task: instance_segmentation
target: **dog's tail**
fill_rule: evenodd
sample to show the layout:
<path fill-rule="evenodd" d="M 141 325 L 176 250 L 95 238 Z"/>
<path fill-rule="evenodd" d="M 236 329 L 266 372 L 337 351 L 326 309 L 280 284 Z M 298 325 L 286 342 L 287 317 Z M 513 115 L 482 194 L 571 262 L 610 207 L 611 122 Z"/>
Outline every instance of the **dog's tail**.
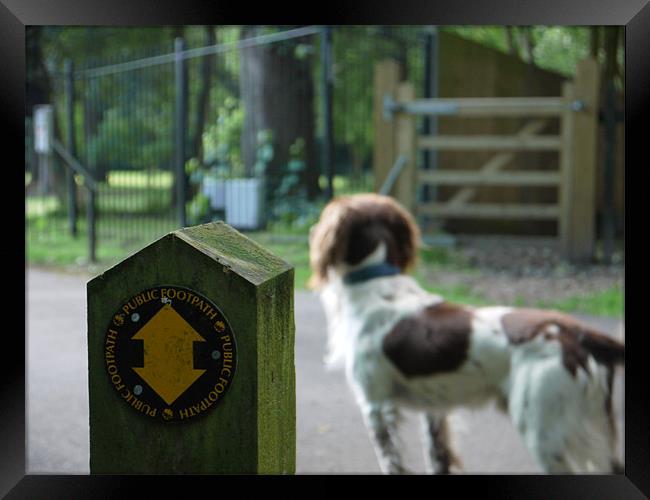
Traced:
<path fill-rule="evenodd" d="M 578 343 L 595 358 L 597 362 L 610 366 L 624 364 L 625 350 L 624 344 L 602 333 L 589 329 L 580 329 L 576 334 Z"/>
<path fill-rule="evenodd" d="M 598 363 L 605 366 L 607 375 L 607 390 L 605 402 L 605 408 L 611 431 L 611 450 L 615 449 L 618 434 L 614 416 L 613 401 L 612 403 L 614 371 L 617 365 L 623 365 L 625 360 L 625 349 L 624 344 L 602 333 L 589 329 L 580 329 L 576 334 L 576 339 L 578 343 L 585 351 L 589 352 Z M 612 471 L 620 470 L 620 465 L 616 459 L 612 459 Z"/>

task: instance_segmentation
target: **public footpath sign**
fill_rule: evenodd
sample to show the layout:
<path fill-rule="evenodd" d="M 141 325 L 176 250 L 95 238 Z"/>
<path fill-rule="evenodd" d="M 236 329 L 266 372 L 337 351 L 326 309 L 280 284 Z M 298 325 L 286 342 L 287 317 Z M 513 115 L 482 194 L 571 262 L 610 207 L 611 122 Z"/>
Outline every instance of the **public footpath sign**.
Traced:
<path fill-rule="evenodd" d="M 90 425 L 90 473 L 116 474 L 153 473 L 217 474 L 222 473 L 295 473 L 295 371 L 294 367 L 293 268 L 224 223 L 212 223 L 171 232 L 88 283 L 88 341 Z"/>
<path fill-rule="evenodd" d="M 114 315 L 106 332 L 105 347 L 106 368 L 114 388 L 127 404 L 143 415 L 169 423 L 188 422 L 191 418 L 204 413 L 223 398 L 234 376 L 236 361 L 235 337 L 225 317 L 216 305 L 196 291 L 174 286 L 158 286 L 139 293 L 127 301 Z"/>

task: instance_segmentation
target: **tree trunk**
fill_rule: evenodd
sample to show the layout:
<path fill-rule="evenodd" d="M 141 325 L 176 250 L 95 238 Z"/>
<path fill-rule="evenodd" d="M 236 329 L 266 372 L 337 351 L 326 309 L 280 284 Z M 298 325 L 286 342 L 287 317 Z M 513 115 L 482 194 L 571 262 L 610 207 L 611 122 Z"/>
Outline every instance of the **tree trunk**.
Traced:
<path fill-rule="evenodd" d="M 197 98 L 196 115 L 189 155 L 190 158 L 195 157 L 203 164 L 203 136 L 210 95 L 212 75 L 215 55 L 211 54 L 202 57 L 201 66 L 200 89 Z M 207 47 L 216 44 L 214 29 L 210 26 L 205 26 L 205 39 Z"/>
<path fill-rule="evenodd" d="M 26 93 L 25 110 L 26 116 L 32 116 L 34 106 L 40 104 L 54 104 L 52 98 L 52 78 L 46 67 L 42 49 L 43 27 L 27 27 L 26 32 Z M 67 189 L 65 181 L 65 171 L 60 159 L 53 152 L 48 166 L 49 172 L 48 191 L 52 191 L 58 199 L 61 206 L 65 206 Z M 38 184 L 40 167 L 35 162 L 32 174 L 32 180 L 27 192 L 32 193 Z M 63 142 L 61 133 L 56 116 L 53 122 L 53 137 L 60 142 Z"/>
<path fill-rule="evenodd" d="M 535 74 L 534 75 L 535 64 L 533 52 L 534 48 L 534 43 L 533 38 L 532 29 L 529 25 L 528 27 L 522 27 L 522 44 L 524 51 L 527 67 L 525 81 L 525 95 L 532 95 L 533 93 Z"/>
<path fill-rule="evenodd" d="M 51 96 L 51 86 L 50 77 L 45 65 L 42 50 L 42 27 L 35 27 L 31 26 L 26 29 L 25 37 L 26 41 L 26 73 L 27 77 L 26 82 L 26 116 L 32 116 L 33 106 L 40 104 L 49 104 Z"/>
<path fill-rule="evenodd" d="M 280 184 L 282 172 L 290 159 L 289 148 L 300 138 L 304 140 L 304 153 L 303 157 L 306 167 L 302 173 L 301 184 L 305 187 L 309 200 L 315 197 L 321 192 L 318 184 L 319 166 L 316 155 L 315 140 L 314 93 L 312 77 L 312 65 L 310 57 L 300 59 L 295 56 L 295 47 L 299 42 L 291 40 L 268 45 L 251 47 L 240 49 L 240 94 L 244 109 L 244 122 L 241 142 L 245 173 L 248 177 L 254 175 L 253 169 L 257 159 L 258 141 L 259 133 L 266 130 L 271 131 L 274 154 L 266 170 L 266 178 L 271 192 Z M 243 27 L 241 38 L 249 38 L 259 33 L 259 27 Z"/>
<path fill-rule="evenodd" d="M 617 53 L 619 37 L 619 33 L 618 32 L 619 28 L 615 26 L 610 26 L 605 28 L 604 46 L 605 50 L 605 68 L 604 66 L 605 80 L 608 82 L 615 79 L 618 75 Z"/>
<path fill-rule="evenodd" d="M 535 66 L 534 56 L 533 53 L 534 47 L 534 43 L 532 37 L 532 27 L 524 27 L 522 35 L 523 44 L 525 55 L 526 62 L 531 66 Z"/>
<path fill-rule="evenodd" d="M 42 49 L 42 27 L 27 27 L 25 32 L 26 52 L 26 74 L 25 117 L 33 117 L 33 107 L 39 104 L 50 104 L 51 88 L 50 78 L 44 63 Z M 35 190 L 38 185 L 40 168 L 39 168 L 36 154 L 32 151 L 30 161 L 32 169 L 32 175 L 30 185 L 26 187 L 29 193 Z"/>
<path fill-rule="evenodd" d="M 590 30 L 590 54 L 592 58 L 597 58 L 600 46 L 600 32 L 601 28 L 598 26 L 592 26 Z"/>
<path fill-rule="evenodd" d="M 100 79 L 96 76 L 85 80 L 80 97 L 83 101 L 83 110 L 84 122 L 83 133 L 83 140 L 86 145 L 90 143 L 97 135 L 105 113 L 106 109 L 101 99 L 100 86 Z M 107 162 L 108 158 L 96 158 L 93 164 L 87 156 L 83 160 L 88 162 L 88 166 L 92 171 L 96 179 L 102 181 L 107 180 L 107 176 L 109 169 Z M 87 152 L 87 146 L 82 149 Z"/>

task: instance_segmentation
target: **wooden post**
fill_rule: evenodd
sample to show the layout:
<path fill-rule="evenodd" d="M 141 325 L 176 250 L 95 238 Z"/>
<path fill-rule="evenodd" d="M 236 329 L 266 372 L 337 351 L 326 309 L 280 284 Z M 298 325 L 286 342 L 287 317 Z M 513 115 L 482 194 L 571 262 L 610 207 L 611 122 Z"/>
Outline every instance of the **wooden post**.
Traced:
<path fill-rule="evenodd" d="M 417 188 L 416 183 L 416 168 L 417 164 L 416 143 L 416 119 L 414 114 L 406 113 L 398 113 L 395 120 L 396 134 L 396 150 L 397 156 L 404 155 L 406 162 L 404 167 L 395 185 L 395 197 L 402 205 L 413 213 L 415 213 Z M 413 84 L 404 82 L 398 85 L 397 92 L 397 102 L 411 102 L 415 97 L 415 90 Z"/>
<path fill-rule="evenodd" d="M 597 165 L 597 153 L 599 77 L 598 65 L 594 59 L 589 58 L 579 62 L 577 66 L 574 87 L 574 97 L 583 103 L 584 107 L 573 115 L 573 123 L 571 163 L 567 173 L 568 179 L 568 189 L 565 201 L 569 204 L 565 232 L 565 256 L 573 262 L 587 262 L 593 259 L 595 242 L 595 196 Z"/>
<path fill-rule="evenodd" d="M 321 172 L 325 172 L 327 178 L 326 199 L 331 200 L 334 196 L 334 178 L 335 174 L 333 162 L 335 157 L 334 153 L 333 114 L 333 71 L 332 66 L 333 60 L 332 27 L 326 26 L 322 28 L 320 41 L 321 45 L 321 109 L 323 120 L 322 145 L 321 152 Z"/>
<path fill-rule="evenodd" d="M 567 258 L 571 242 L 570 238 L 571 222 L 571 206 L 570 199 L 572 188 L 572 174 L 574 125 L 574 112 L 571 108 L 571 103 L 575 101 L 574 85 L 570 82 L 565 82 L 562 88 L 563 98 L 565 102 L 565 110 L 561 116 L 560 131 L 562 146 L 560 152 L 559 164 L 560 172 L 560 182 L 558 188 L 558 203 L 560 211 L 560 215 L 558 221 L 558 234 L 562 251 Z"/>
<path fill-rule="evenodd" d="M 289 474 L 295 473 L 295 374 L 294 366 L 293 267 L 223 223 L 211 223 L 173 231 L 87 283 L 90 428 L 90 473 L 95 474 L 227 474 L 254 473 Z"/>
<path fill-rule="evenodd" d="M 373 113 L 374 135 L 373 167 L 375 192 L 378 192 L 397 158 L 395 146 L 395 119 L 389 119 L 384 116 L 383 105 L 385 96 L 389 95 L 394 98 L 400 78 L 400 65 L 394 60 L 388 59 L 380 62 L 375 66 L 374 75 L 374 104 Z"/>

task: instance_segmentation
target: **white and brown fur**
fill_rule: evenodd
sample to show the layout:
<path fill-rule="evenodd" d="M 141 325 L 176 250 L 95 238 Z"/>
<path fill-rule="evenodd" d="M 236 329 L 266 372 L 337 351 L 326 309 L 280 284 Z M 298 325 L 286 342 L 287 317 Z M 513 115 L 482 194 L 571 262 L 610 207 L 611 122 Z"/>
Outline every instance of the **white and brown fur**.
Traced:
<path fill-rule="evenodd" d="M 328 364 L 343 366 L 373 440 L 381 469 L 385 473 L 405 473 L 397 438 L 397 426 L 400 406 L 420 410 L 424 415 L 430 471 L 434 473 L 448 473 L 457 460 L 449 444 L 447 413 L 455 407 L 479 405 L 494 398 L 507 411 L 536 463 L 547 473 L 622 472 L 622 466 L 615 455 L 616 432 L 611 401 L 612 381 L 615 365 L 623 362 L 625 346 L 565 314 L 553 311 L 504 307 L 471 307 L 453 304 L 422 289 L 414 279 L 403 272 L 352 284 L 343 283 L 345 273 L 385 261 L 406 272 L 415 262 L 420 233 L 411 215 L 390 197 L 368 194 L 335 199 L 326 207 L 310 235 L 311 286 L 320 291 L 328 323 Z"/>

